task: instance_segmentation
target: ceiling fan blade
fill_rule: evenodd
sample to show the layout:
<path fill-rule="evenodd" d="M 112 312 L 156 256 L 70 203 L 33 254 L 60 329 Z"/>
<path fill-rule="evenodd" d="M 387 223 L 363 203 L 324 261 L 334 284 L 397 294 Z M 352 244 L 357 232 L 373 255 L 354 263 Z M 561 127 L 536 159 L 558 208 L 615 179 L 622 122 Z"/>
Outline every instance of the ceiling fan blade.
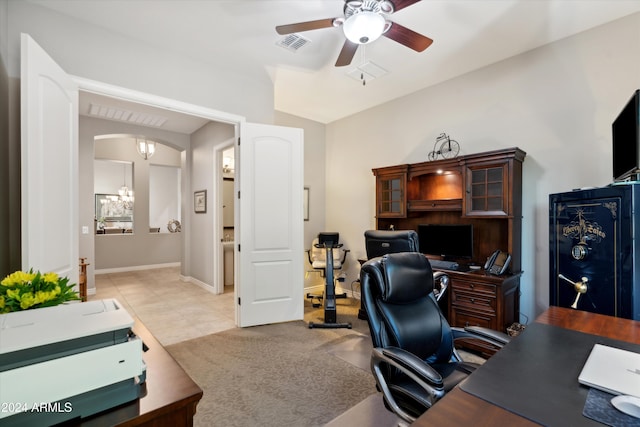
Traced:
<path fill-rule="evenodd" d="M 404 8 L 412 5 L 416 3 L 422 1 L 420 0 L 391 0 L 394 6 L 394 12 L 396 12 Z"/>
<path fill-rule="evenodd" d="M 397 23 L 392 23 L 392 24 L 388 31 L 382 35 L 393 40 L 418 52 L 422 52 L 433 43 L 433 40 L 427 37 L 413 31 Z"/>
<path fill-rule="evenodd" d="M 336 67 L 346 66 L 350 64 L 356 52 L 359 45 L 348 40 L 345 40 L 345 42 L 337 60 L 335 64 Z"/>
<path fill-rule="evenodd" d="M 325 19 L 304 22 L 284 25 L 276 26 L 276 30 L 278 34 L 283 35 L 289 34 L 297 32 L 301 32 L 318 29 L 333 27 L 333 23 L 336 18 L 329 18 Z"/>

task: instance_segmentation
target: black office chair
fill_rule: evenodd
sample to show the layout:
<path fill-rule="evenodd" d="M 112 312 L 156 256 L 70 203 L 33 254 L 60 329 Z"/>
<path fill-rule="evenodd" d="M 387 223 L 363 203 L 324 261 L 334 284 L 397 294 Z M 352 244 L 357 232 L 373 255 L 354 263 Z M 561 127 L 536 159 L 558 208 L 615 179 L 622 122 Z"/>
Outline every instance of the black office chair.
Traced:
<path fill-rule="evenodd" d="M 391 253 L 410 252 L 419 252 L 419 243 L 417 231 L 412 230 L 368 230 L 364 232 L 365 242 L 365 247 L 368 260 Z M 443 272 L 437 272 L 433 274 L 437 285 L 434 286 L 434 293 L 438 302 L 442 306 L 447 302 L 443 299 L 449 282 L 449 277 Z M 359 319 L 366 320 L 366 311 L 362 303 L 358 316 Z"/>
<path fill-rule="evenodd" d="M 385 406 L 407 422 L 412 422 L 470 374 L 478 366 L 462 361 L 454 345 L 454 340 L 469 339 L 481 340 L 499 349 L 508 342 L 510 338 L 505 334 L 480 327 L 458 328 L 450 327 L 440 310 L 433 294 L 433 273 L 429 262 L 422 253 L 404 253 L 386 254 L 388 255 L 367 261 L 361 269 L 362 300 L 369 319 L 369 327 L 374 348 L 372 353 L 371 366 L 378 388 L 383 394 Z"/>
<path fill-rule="evenodd" d="M 395 231 L 389 230 L 368 230 L 364 232 L 365 242 L 365 247 L 368 260 L 390 253 L 407 252 L 419 252 L 418 236 L 416 231 L 412 230 L 399 230 Z"/>

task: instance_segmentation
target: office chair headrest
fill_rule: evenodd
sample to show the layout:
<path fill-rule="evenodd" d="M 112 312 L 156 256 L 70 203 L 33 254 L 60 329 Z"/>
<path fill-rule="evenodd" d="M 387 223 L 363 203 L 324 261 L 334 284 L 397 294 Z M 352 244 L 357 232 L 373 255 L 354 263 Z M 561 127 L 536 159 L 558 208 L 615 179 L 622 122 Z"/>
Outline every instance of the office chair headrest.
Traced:
<path fill-rule="evenodd" d="M 431 266 L 427 259 L 423 254 L 415 252 L 404 252 L 384 255 L 380 262 L 385 284 L 381 297 L 383 301 L 396 304 L 401 304 L 411 302 L 423 297 L 427 297 L 433 290 L 433 274 Z"/>
<path fill-rule="evenodd" d="M 395 231 L 385 230 L 367 230 L 364 234 L 367 259 L 383 256 L 384 254 L 402 252 L 418 252 L 418 236 L 415 230 L 399 230 Z"/>

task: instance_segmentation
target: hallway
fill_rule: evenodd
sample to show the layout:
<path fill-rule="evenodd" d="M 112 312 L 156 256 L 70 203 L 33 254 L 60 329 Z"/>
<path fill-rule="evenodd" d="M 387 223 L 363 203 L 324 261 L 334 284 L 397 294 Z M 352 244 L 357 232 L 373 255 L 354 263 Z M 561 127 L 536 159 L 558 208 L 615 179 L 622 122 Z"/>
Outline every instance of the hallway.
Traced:
<path fill-rule="evenodd" d="M 132 316 L 140 319 L 160 342 L 164 346 L 190 339 L 235 328 L 233 297 L 233 287 L 227 287 L 224 294 L 216 295 L 194 284 L 181 281 L 179 277 L 180 267 L 163 268 L 96 275 L 96 295 L 89 295 L 89 300 L 115 298 L 127 309 Z"/>

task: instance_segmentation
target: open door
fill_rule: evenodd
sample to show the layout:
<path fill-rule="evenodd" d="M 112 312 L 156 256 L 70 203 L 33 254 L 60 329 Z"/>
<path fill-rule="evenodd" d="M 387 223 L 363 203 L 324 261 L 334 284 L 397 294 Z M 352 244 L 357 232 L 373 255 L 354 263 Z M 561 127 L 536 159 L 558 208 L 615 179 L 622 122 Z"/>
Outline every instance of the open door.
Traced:
<path fill-rule="evenodd" d="M 236 177 L 239 181 L 239 229 L 236 233 L 238 268 L 236 280 L 239 326 L 249 326 L 303 319 L 303 255 L 304 251 L 303 242 L 303 133 L 301 129 L 242 123 L 240 132 L 239 159 L 236 163 Z"/>
<path fill-rule="evenodd" d="M 72 80 L 30 36 L 21 34 L 21 141 L 22 255 L 22 269 L 32 268 L 44 272 L 52 271 L 69 278 L 72 283 L 78 283 L 78 87 Z"/>

